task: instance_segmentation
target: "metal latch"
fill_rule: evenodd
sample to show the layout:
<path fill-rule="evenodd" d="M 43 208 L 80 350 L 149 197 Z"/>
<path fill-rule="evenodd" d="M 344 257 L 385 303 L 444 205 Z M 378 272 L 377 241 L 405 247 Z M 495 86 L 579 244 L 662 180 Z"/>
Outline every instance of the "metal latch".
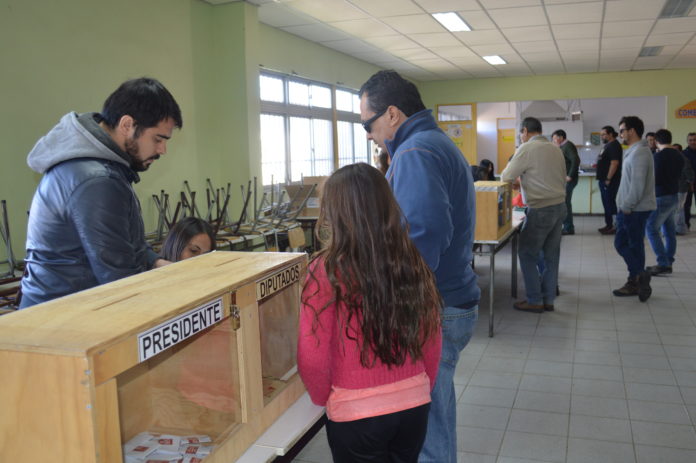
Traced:
<path fill-rule="evenodd" d="M 231 314 L 232 326 L 235 331 L 239 329 L 241 325 L 240 314 L 240 310 L 238 306 L 236 305 L 232 305 L 231 308 Z"/>

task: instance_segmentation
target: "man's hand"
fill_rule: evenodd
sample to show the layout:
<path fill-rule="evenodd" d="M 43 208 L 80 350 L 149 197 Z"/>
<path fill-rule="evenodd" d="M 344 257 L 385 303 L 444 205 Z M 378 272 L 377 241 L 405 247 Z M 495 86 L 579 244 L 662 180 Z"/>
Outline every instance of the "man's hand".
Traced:
<path fill-rule="evenodd" d="M 153 265 L 153 268 L 159 268 L 168 265 L 172 264 L 172 262 L 167 260 L 163 259 L 160 258 L 155 261 Z"/>
<path fill-rule="evenodd" d="M 566 176 L 566 182 L 571 182 L 572 180 L 572 178 L 568 176 Z"/>

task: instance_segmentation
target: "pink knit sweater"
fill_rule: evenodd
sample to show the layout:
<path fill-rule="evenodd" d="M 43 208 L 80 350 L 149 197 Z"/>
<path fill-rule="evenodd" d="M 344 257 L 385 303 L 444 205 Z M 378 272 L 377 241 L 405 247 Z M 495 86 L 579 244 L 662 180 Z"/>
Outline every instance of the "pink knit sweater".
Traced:
<path fill-rule="evenodd" d="M 303 304 L 300 313 L 298 348 L 298 370 L 312 400 L 317 405 L 325 405 L 333 386 L 348 389 L 361 389 L 379 386 L 403 380 L 425 372 L 430 380 L 431 391 L 437 374 L 441 350 L 441 334 L 439 329 L 436 336 L 432 336 L 423 347 L 423 358 L 414 362 L 408 357 L 402 366 L 386 366 L 378 358 L 372 369 L 361 366 L 359 342 L 361 336 L 356 317 L 351 318 L 350 327 L 359 340 L 352 340 L 347 337 L 344 329 L 339 331 L 337 320 L 337 311 L 344 310 L 343 306 L 330 305 L 319 316 L 316 332 L 312 332 L 315 319 L 315 312 L 333 298 L 333 292 L 326 273 L 323 260 L 319 259 L 313 262 L 308 273 L 304 295 L 309 295 L 308 304 Z M 313 272 L 315 279 L 308 274 Z"/>

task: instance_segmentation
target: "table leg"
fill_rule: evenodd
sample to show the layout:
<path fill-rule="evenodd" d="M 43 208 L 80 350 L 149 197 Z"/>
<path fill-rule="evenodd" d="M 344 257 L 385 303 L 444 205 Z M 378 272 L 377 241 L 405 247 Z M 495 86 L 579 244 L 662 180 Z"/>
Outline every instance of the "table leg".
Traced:
<path fill-rule="evenodd" d="M 494 300 L 495 272 L 495 245 L 489 245 L 490 255 L 489 278 L 489 337 L 493 337 L 494 333 L 494 312 L 493 308 Z"/>
<path fill-rule="evenodd" d="M 517 258 L 518 250 L 518 233 L 514 233 L 512 240 L 511 252 L 512 256 L 511 257 L 511 294 L 513 298 L 517 298 L 517 270 L 518 256 Z"/>

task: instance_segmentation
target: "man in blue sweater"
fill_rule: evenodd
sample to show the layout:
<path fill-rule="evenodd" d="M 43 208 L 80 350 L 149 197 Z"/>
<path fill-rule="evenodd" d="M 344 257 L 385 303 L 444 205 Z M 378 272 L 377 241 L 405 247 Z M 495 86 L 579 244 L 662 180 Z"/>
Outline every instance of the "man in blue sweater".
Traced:
<path fill-rule="evenodd" d="M 476 276 L 471 266 L 475 219 L 475 193 L 471 170 L 463 155 L 451 140 L 438 126 L 430 111 L 426 109 L 414 84 L 404 79 L 394 71 L 380 71 L 371 77 L 360 89 L 360 105 L 362 124 L 367 133 L 367 137 L 387 152 L 391 160 L 387 176 L 397 200 L 408 222 L 410 236 L 435 275 L 438 288 L 444 300 L 442 316 L 442 355 L 432 397 L 426 439 L 419 458 L 419 462 L 457 463 L 456 433 L 456 399 L 453 382 L 454 372 L 460 353 L 471 338 L 478 315 L 479 290 Z"/>
<path fill-rule="evenodd" d="M 672 135 L 670 131 L 665 129 L 661 129 L 656 132 L 655 137 L 658 149 L 654 156 L 655 191 L 657 209 L 650 214 L 646 227 L 646 234 L 657 259 L 657 265 L 646 268 L 653 276 L 672 273 L 672 266 L 677 245 L 674 214 L 679 206 L 679 182 L 684 164 L 684 158 L 678 151 L 671 147 Z"/>

